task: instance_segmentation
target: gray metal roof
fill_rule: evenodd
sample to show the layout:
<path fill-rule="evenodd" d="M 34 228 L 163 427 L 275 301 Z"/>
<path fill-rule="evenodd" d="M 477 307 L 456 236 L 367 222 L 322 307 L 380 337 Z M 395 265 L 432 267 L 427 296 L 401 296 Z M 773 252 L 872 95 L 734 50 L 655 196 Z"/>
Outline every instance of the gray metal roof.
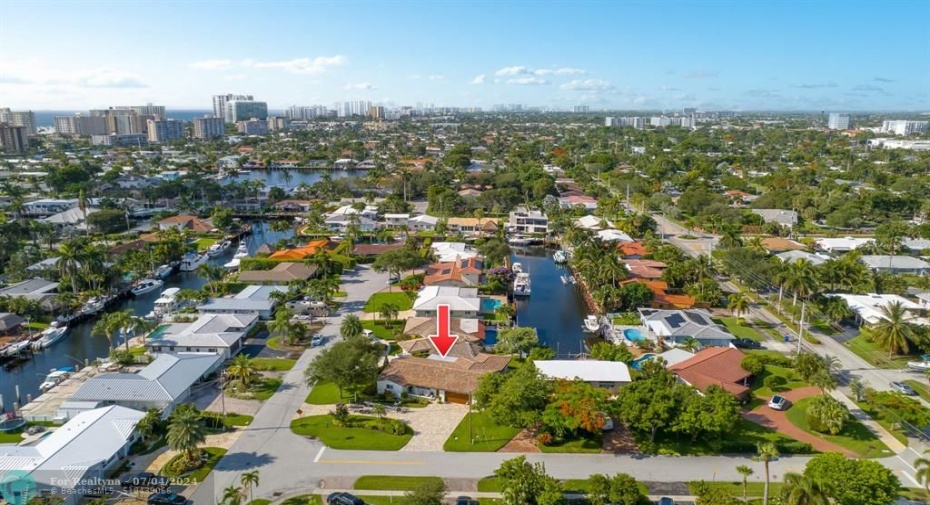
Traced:
<path fill-rule="evenodd" d="M 186 354 L 159 354 L 155 360 L 138 373 L 117 373 L 103 374 L 88 380 L 71 397 L 71 401 L 125 401 L 174 402 L 198 380 L 211 371 L 221 359 L 221 355 L 200 353 Z"/>
<path fill-rule="evenodd" d="M 899 255 L 892 256 L 888 255 L 863 255 L 860 259 L 861 262 L 870 268 L 912 269 L 913 270 L 930 269 L 930 263 L 915 257 Z"/>
<path fill-rule="evenodd" d="M 198 311 L 202 312 L 223 311 L 233 310 L 242 311 L 270 311 L 274 304 L 268 300 L 225 298 L 217 298 L 210 300 L 203 304 L 197 306 Z"/>
<path fill-rule="evenodd" d="M 702 310 L 671 310 L 649 309 L 638 309 L 646 322 L 660 323 L 665 333 L 660 336 L 685 337 L 693 337 L 697 339 L 730 340 L 736 338 L 720 326 L 713 322 L 709 313 Z"/>

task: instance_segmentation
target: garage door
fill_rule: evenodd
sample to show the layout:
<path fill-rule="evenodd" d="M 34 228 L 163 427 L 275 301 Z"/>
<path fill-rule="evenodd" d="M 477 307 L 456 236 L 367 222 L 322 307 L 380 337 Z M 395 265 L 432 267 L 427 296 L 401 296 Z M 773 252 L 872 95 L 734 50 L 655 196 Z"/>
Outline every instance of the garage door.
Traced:
<path fill-rule="evenodd" d="M 468 404 L 469 399 L 468 395 L 464 394 L 454 393 L 450 392 L 446 392 L 445 396 L 446 402 L 450 403 L 463 404 Z"/>

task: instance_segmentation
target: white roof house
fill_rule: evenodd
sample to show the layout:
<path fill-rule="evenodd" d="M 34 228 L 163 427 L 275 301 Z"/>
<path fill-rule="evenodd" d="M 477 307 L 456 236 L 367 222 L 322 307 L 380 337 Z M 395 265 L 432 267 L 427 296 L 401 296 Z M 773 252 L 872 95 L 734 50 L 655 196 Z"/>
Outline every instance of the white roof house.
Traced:
<path fill-rule="evenodd" d="M 631 377 L 628 366 L 624 363 L 618 362 L 587 360 L 538 360 L 533 362 L 542 375 L 552 379 L 558 379 L 571 380 L 578 379 L 596 386 L 612 389 L 618 385 L 631 382 Z"/>
<path fill-rule="evenodd" d="M 866 324 L 875 324 L 885 319 L 882 309 L 891 304 L 897 302 L 910 314 L 908 322 L 919 325 L 930 325 L 930 321 L 919 316 L 917 312 L 923 310 L 920 305 L 898 295 L 890 294 L 879 294 L 871 293 L 864 295 L 856 295 L 841 293 L 832 293 L 824 295 L 838 297 L 846 301 L 849 308 L 856 313 L 857 319 Z"/>
<path fill-rule="evenodd" d="M 615 225 L 608 220 L 591 215 L 585 215 L 575 220 L 574 223 L 579 227 L 591 230 L 600 230 L 605 227 L 601 225 L 606 223 L 606 228 L 611 228 Z"/>
<path fill-rule="evenodd" d="M 88 226 L 86 222 L 87 216 L 100 210 L 92 207 L 82 210 L 78 206 L 41 219 L 41 221 L 60 227 L 69 226 L 83 230 Z"/>
<path fill-rule="evenodd" d="M 913 251 L 919 252 L 925 250 L 930 249 L 930 239 L 914 238 L 906 238 L 902 240 L 903 246 Z"/>
<path fill-rule="evenodd" d="M 182 353 L 178 354 L 158 354 L 155 360 L 137 373 L 108 373 L 99 375 L 87 380 L 62 407 L 59 412 L 62 417 L 69 418 L 78 411 L 85 410 L 90 403 L 101 403 L 105 405 L 118 405 L 143 411 L 153 408 L 163 412 L 165 416 L 171 412 L 176 405 L 188 399 L 191 386 L 217 369 L 222 362 L 222 357 L 218 354 L 204 353 Z M 72 402 L 80 402 L 82 405 L 67 405 Z"/>
<path fill-rule="evenodd" d="M 815 254 L 804 251 L 796 250 L 793 250 L 775 255 L 778 258 L 783 262 L 793 264 L 803 259 L 808 261 L 815 266 L 820 265 L 826 262 L 826 259 Z"/>
<path fill-rule="evenodd" d="M 873 242 L 875 239 L 867 238 L 861 238 L 845 237 L 843 238 L 824 238 L 818 239 L 816 243 L 819 248 L 825 251 L 839 253 L 852 251 L 862 246 Z"/>
<path fill-rule="evenodd" d="M 232 314 L 253 315 L 265 319 L 271 318 L 275 303 L 270 297 L 271 293 L 278 291 L 287 292 L 286 288 L 281 286 L 250 285 L 237 294 L 231 297 L 213 298 L 197 307 L 199 314 Z"/>
<path fill-rule="evenodd" d="M 694 338 L 704 345 L 717 346 L 727 346 L 735 337 L 721 326 L 712 321 L 710 313 L 702 309 L 680 310 L 669 310 L 646 308 L 638 309 L 643 324 L 658 337 L 667 339 L 672 342 L 679 343 L 689 338 Z"/>
<path fill-rule="evenodd" d="M 475 318 L 481 310 L 481 300 L 478 295 L 478 289 L 447 286 L 425 286 L 419 293 L 413 305 L 413 309 L 418 317 L 429 317 L 435 315 L 439 305 L 445 304 L 450 306 L 450 313 L 452 317 Z"/>
<path fill-rule="evenodd" d="M 930 263 L 919 258 L 909 256 L 897 255 L 863 255 L 859 260 L 870 269 L 874 271 L 902 274 L 925 275 L 930 275 Z"/>
<path fill-rule="evenodd" d="M 205 352 L 221 354 L 225 358 L 230 358 L 240 350 L 244 339 L 249 330 L 256 324 L 259 318 L 255 315 L 235 314 L 206 314 L 200 316 L 194 323 L 177 323 L 170 325 L 161 335 L 147 337 L 145 345 L 154 353 L 177 353 L 186 352 L 201 353 Z"/>
<path fill-rule="evenodd" d="M 407 223 L 408 228 L 412 230 L 434 230 L 439 221 L 439 218 L 423 214 L 410 218 Z"/>
<path fill-rule="evenodd" d="M 0 448 L 0 474 L 11 476 L 17 471 L 18 481 L 31 492 L 40 493 L 56 490 L 55 494 L 66 497 L 66 504 L 76 503 L 82 496 L 81 489 L 94 487 L 82 483 L 106 478 L 108 472 L 119 465 L 122 459 L 128 455 L 131 444 L 136 440 L 135 429 L 139 421 L 145 416 L 144 412 L 114 405 L 81 413 L 34 445 L 22 446 L 5 445 Z M 6 498 L 16 504 L 16 496 Z"/>
<path fill-rule="evenodd" d="M 451 262 L 459 260 L 463 260 L 479 256 L 478 252 L 463 242 L 434 242 L 431 246 L 432 251 L 437 258 L 437 262 Z"/>
<path fill-rule="evenodd" d="M 616 241 L 619 242 L 634 242 L 633 238 L 626 233 L 622 231 L 614 229 L 606 229 L 597 232 L 596 234 L 601 241 L 606 242 Z"/>
<path fill-rule="evenodd" d="M 753 209 L 752 213 L 760 216 L 765 223 L 774 222 L 786 227 L 792 227 L 798 223 L 798 216 L 797 212 L 793 210 L 773 209 Z"/>
<path fill-rule="evenodd" d="M 674 348 L 656 355 L 665 360 L 667 367 L 677 364 L 692 358 L 695 354 L 680 348 Z"/>
<path fill-rule="evenodd" d="M 355 214 L 360 214 L 360 215 L 370 219 L 376 219 L 378 215 L 378 208 L 375 206 L 367 206 L 361 210 L 356 209 L 351 205 L 345 205 L 328 214 L 327 217 L 344 216 Z"/>

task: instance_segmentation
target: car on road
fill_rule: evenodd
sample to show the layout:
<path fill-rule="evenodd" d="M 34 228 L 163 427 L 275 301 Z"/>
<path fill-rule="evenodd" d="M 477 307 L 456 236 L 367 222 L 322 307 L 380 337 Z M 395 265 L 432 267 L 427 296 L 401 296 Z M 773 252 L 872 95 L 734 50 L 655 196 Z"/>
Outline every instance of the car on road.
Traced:
<path fill-rule="evenodd" d="M 787 399 L 782 396 L 778 395 L 774 395 L 770 400 L 768 404 L 771 409 L 776 410 L 783 410 L 787 407 L 788 403 Z"/>
<path fill-rule="evenodd" d="M 477 501 L 472 498 L 468 496 L 458 496 L 455 501 L 455 505 L 474 505 L 478 503 Z"/>
<path fill-rule="evenodd" d="M 187 498 L 182 495 L 174 493 L 166 493 L 162 492 L 160 493 L 155 493 L 148 496 L 147 503 L 149 505 L 186 505 L 188 502 Z"/>
<path fill-rule="evenodd" d="M 339 492 L 341 493 L 334 493 L 329 495 L 326 500 L 327 505 L 365 505 L 363 500 L 349 493 Z"/>
<path fill-rule="evenodd" d="M 657 504 L 660 505 L 675 505 L 675 501 L 672 498 L 668 497 L 662 497 L 658 500 Z"/>
<path fill-rule="evenodd" d="M 311 347 L 322 346 L 325 342 L 325 341 L 324 337 L 318 335 L 311 337 Z"/>
<path fill-rule="evenodd" d="M 731 341 L 734 347 L 742 349 L 758 349 L 762 347 L 760 343 L 748 338 L 737 338 Z"/>
<path fill-rule="evenodd" d="M 305 321 L 310 322 L 314 319 L 313 318 L 312 314 L 296 314 L 292 316 L 292 320 L 297 321 Z"/>
<path fill-rule="evenodd" d="M 895 391 L 905 395 L 911 396 L 915 396 L 917 395 L 916 391 L 906 384 L 901 382 L 894 381 L 890 383 L 890 387 Z"/>

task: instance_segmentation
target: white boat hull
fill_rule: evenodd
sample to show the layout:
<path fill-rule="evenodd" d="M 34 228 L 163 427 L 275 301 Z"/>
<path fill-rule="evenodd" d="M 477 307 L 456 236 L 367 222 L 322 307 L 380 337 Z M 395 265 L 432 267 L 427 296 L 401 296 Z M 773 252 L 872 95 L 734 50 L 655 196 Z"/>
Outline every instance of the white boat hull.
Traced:
<path fill-rule="evenodd" d="M 162 288 L 164 283 L 160 281 L 147 281 L 132 289 L 131 290 L 132 294 L 136 296 L 141 296 Z"/>
<path fill-rule="evenodd" d="M 67 326 L 63 327 L 49 328 L 43 332 L 43 336 L 35 344 L 36 349 L 45 349 L 53 345 L 64 338 L 67 334 L 68 330 Z"/>
<path fill-rule="evenodd" d="M 207 262 L 209 258 L 206 254 L 199 254 L 197 255 L 185 256 L 180 263 L 179 270 L 188 272 L 192 271 L 196 271 L 198 267 Z"/>
<path fill-rule="evenodd" d="M 908 368 L 918 370 L 930 370 L 930 362 L 924 361 L 919 362 L 908 362 L 907 364 Z"/>

